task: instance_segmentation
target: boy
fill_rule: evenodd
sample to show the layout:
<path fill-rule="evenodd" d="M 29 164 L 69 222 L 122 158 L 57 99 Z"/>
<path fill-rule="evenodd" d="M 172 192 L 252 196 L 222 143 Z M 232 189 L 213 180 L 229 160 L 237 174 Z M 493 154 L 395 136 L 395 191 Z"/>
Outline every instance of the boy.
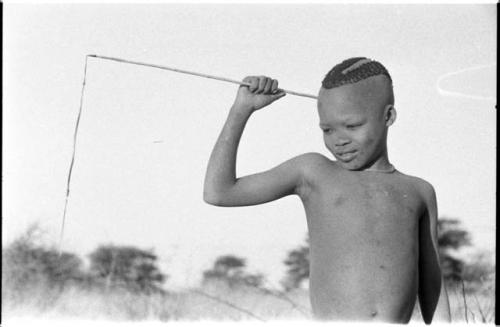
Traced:
<path fill-rule="evenodd" d="M 408 176 L 396 170 L 389 162 L 386 143 L 388 128 L 396 119 L 391 77 L 383 65 L 366 58 L 351 58 L 335 66 L 324 78 L 318 97 L 318 112 L 325 145 L 337 160 L 333 162 L 319 153 L 308 153 L 295 157 L 268 171 L 237 178 L 235 172 L 237 148 L 245 125 L 251 114 L 285 95 L 278 87 L 278 81 L 263 76 L 244 78 L 252 85 L 240 87 L 226 122 L 210 157 L 204 187 L 204 201 L 219 206 L 244 206 L 260 204 L 293 194 L 299 195 L 305 209 L 310 239 L 310 297 L 314 318 L 321 319 L 351 321 L 375 321 L 406 323 L 410 320 L 417 294 L 424 322 L 431 323 L 434 313 L 442 320 L 450 321 L 449 303 L 442 279 L 437 252 L 437 210 L 434 189 L 430 184 L 419 178 Z"/>

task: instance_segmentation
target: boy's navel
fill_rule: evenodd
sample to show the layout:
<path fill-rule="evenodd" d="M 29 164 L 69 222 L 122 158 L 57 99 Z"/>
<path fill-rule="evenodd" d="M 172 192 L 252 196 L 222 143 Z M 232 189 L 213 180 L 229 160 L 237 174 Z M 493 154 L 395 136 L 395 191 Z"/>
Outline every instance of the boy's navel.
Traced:
<path fill-rule="evenodd" d="M 343 196 L 337 196 L 339 197 L 335 198 L 334 203 L 335 206 L 341 206 L 344 202 L 345 204 L 346 198 Z"/>

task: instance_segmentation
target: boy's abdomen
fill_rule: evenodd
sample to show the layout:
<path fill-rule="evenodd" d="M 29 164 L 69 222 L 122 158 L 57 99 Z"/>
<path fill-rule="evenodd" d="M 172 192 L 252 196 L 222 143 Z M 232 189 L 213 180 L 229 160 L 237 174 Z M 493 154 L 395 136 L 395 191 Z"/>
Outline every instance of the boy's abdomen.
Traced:
<path fill-rule="evenodd" d="M 314 316 L 318 319 L 349 321 L 379 321 L 399 323 L 405 323 L 409 321 L 415 302 L 417 290 L 417 270 L 418 266 L 417 255 L 409 254 L 405 259 L 391 260 L 387 255 L 381 254 L 378 258 L 386 258 L 379 261 L 377 257 L 367 258 L 363 253 L 348 260 L 337 260 L 333 263 L 330 258 L 324 259 L 311 253 L 310 286 L 310 295 Z"/>

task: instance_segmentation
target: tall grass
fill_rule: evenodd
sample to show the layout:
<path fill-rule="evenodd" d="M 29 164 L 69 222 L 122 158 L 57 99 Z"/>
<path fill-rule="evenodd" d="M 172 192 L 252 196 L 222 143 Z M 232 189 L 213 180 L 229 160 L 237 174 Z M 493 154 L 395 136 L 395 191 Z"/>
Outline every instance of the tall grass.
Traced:
<path fill-rule="evenodd" d="M 244 320 L 253 319 L 262 320 L 306 318 L 303 313 L 295 308 L 287 301 L 245 286 L 232 287 L 210 284 L 199 288 L 188 289 L 183 291 L 152 294 L 148 295 L 135 293 L 122 289 L 112 289 L 108 291 L 96 289 L 85 289 L 75 285 L 64 288 L 61 292 L 52 292 L 46 287 L 32 288 L 30 292 L 21 299 L 7 289 L 2 293 L 2 308 L 3 314 L 6 319 L 17 317 L 62 318 L 74 317 L 84 319 L 105 319 L 121 321 L 136 320 L 158 320 L 162 321 L 195 320 Z M 300 290 L 287 295 L 309 311 L 308 293 Z"/>
<path fill-rule="evenodd" d="M 2 313 L 5 319 L 20 317 L 31 317 L 57 319 L 64 318 L 92 319 L 122 321 L 154 320 L 161 321 L 184 321 L 205 320 L 228 321 L 257 320 L 303 320 L 312 318 L 307 290 L 299 289 L 280 295 L 280 290 L 263 289 L 241 285 L 231 287 L 222 283 L 211 283 L 198 288 L 187 289 L 183 291 L 160 293 L 148 295 L 135 293 L 122 289 L 110 289 L 86 288 L 76 285 L 70 285 L 60 290 L 52 290 L 47 284 L 32 288 L 21 297 L 5 284 L 2 290 Z M 462 290 L 460 285 L 448 288 L 453 322 L 490 323 L 494 322 L 494 297 L 493 284 Z M 417 322 L 422 321 L 417 304 L 411 321 Z"/>

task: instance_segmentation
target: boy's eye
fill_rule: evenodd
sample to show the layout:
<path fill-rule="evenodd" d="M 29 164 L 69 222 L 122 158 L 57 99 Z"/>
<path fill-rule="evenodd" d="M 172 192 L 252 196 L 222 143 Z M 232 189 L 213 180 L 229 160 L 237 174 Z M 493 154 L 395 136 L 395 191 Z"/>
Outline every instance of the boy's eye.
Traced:
<path fill-rule="evenodd" d="M 349 124 L 345 126 L 349 129 L 355 129 L 357 127 L 361 126 L 361 124 Z"/>
<path fill-rule="evenodd" d="M 323 133 L 328 134 L 330 134 L 332 130 L 329 128 L 324 128 L 323 131 Z"/>

